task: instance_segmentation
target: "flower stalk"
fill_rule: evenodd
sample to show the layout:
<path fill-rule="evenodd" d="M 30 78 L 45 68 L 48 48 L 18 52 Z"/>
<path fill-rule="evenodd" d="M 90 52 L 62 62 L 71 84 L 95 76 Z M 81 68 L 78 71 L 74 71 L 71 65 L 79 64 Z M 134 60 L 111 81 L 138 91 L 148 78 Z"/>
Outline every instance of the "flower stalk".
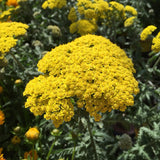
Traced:
<path fill-rule="evenodd" d="M 97 153 L 96 148 L 95 142 L 93 136 L 90 125 L 90 119 L 88 114 L 87 119 L 87 124 L 90 137 L 91 141 L 91 144 L 94 150 L 95 156 L 95 160 L 99 160 Z"/>

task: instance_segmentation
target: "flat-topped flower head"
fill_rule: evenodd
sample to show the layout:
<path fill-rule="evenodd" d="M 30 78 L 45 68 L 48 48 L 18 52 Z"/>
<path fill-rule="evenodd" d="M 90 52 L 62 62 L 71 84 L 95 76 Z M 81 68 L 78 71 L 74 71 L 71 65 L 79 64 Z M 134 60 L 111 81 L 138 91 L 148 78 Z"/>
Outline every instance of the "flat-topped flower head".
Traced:
<path fill-rule="evenodd" d="M 151 50 L 157 53 L 158 52 L 160 51 L 160 32 L 153 38 L 152 43 Z"/>
<path fill-rule="evenodd" d="M 140 35 L 140 39 L 143 41 L 147 39 L 157 28 L 157 27 L 153 25 L 151 25 L 147 26 L 147 27 L 143 29 L 142 33 Z"/>
<path fill-rule="evenodd" d="M 22 35 L 24 35 L 29 26 L 20 22 L 2 22 L 4 23 L 0 23 L 0 37 L 14 37 L 12 36 L 16 37 Z"/>
<path fill-rule="evenodd" d="M 138 13 L 137 12 L 135 8 L 131 6 L 127 5 L 126 5 L 124 9 L 125 13 L 127 14 L 128 13 L 132 15 L 133 16 L 137 16 Z"/>
<path fill-rule="evenodd" d="M 15 46 L 17 43 L 17 39 L 14 39 L 18 36 L 23 35 L 26 33 L 27 29 L 29 26 L 20 22 L 3 22 L 1 23 L 0 24 L 0 45 L 1 43 L 0 48 L 0 58 L 4 56 L 5 54 L 5 53 L 9 52 L 11 48 Z"/>
<path fill-rule="evenodd" d="M 128 106 L 132 106 L 134 103 L 134 99 L 133 95 L 135 95 L 139 92 L 138 83 L 133 76 L 133 72 L 135 72 L 132 61 L 127 56 L 125 52 L 119 47 L 104 37 L 89 34 L 78 38 L 71 42 L 57 47 L 53 49 L 49 52 L 39 61 L 38 66 L 39 71 L 43 73 L 43 74 L 35 78 L 28 83 L 24 92 L 24 95 L 28 97 L 24 107 L 30 107 L 30 111 L 36 115 L 40 115 L 44 114 L 45 119 L 51 119 L 56 128 L 63 123 L 63 122 L 69 122 L 74 115 L 74 107 L 71 102 L 71 98 L 76 97 L 77 101 L 76 101 L 78 108 L 85 108 L 90 115 L 94 117 L 96 121 L 100 121 L 102 113 L 109 112 L 114 109 L 124 111 Z"/>
<path fill-rule="evenodd" d="M 42 4 L 42 8 L 44 9 L 48 8 L 52 9 L 57 8 L 61 9 L 62 7 L 66 6 L 67 1 L 65 0 L 47 0 Z"/>
<path fill-rule="evenodd" d="M 134 16 L 127 18 L 124 22 L 124 27 L 129 27 L 133 25 L 136 18 L 136 16 Z"/>

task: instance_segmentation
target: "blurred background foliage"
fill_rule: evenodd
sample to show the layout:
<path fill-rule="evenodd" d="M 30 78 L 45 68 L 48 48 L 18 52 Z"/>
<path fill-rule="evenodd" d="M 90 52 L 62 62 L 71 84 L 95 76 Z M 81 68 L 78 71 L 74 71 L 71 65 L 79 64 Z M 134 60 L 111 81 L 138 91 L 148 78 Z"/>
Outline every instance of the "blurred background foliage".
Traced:
<path fill-rule="evenodd" d="M 68 18 L 69 10 L 76 5 L 76 1 L 72 0 L 67 0 L 67 5 L 61 8 L 45 9 L 41 8 L 44 0 L 33 1 L 35 0 L 19 1 L 19 7 L 11 6 L 6 5 L 6 0 L 0 2 L 0 22 L 11 21 L 21 22 L 29 25 L 29 28 L 24 36 L 20 36 L 16 46 L 11 49 L 6 55 L 6 63 L 0 67 L 0 86 L 4 89 L 0 94 L 0 109 L 5 113 L 5 123 L 0 126 L 0 145 L 3 149 L 4 158 L 8 160 L 25 159 L 24 154 L 32 150 L 36 150 L 37 156 L 33 159 L 43 160 L 47 158 L 51 160 L 59 160 L 57 159 L 72 160 L 92 159 L 99 160 L 135 160 L 137 159 L 148 160 L 152 159 L 159 160 L 160 154 L 159 142 L 160 134 L 160 122 L 159 124 L 160 115 L 160 52 L 154 54 L 151 50 L 151 43 L 152 39 L 160 30 L 160 0 L 143 0 L 139 1 L 135 0 L 117 0 L 117 2 L 125 6 L 129 5 L 135 8 L 138 13 L 137 17 L 132 26 L 128 27 L 124 27 L 124 21 L 114 21 L 111 27 L 106 27 L 104 18 L 97 24 L 98 28 L 95 34 L 104 36 L 121 47 L 133 61 L 136 72 L 135 77 L 139 83 L 140 92 L 135 98 L 135 102 L 134 106 L 128 108 L 125 112 L 115 111 L 104 114 L 100 122 L 96 122 L 90 117 L 88 120 L 88 113 L 84 114 L 85 110 L 81 115 L 81 109 L 77 110 L 75 115 L 70 122 L 64 124 L 57 129 L 53 126 L 52 121 L 47 121 L 41 116 L 36 117 L 27 109 L 24 106 L 26 99 L 23 94 L 26 84 L 32 79 L 40 74 L 37 69 L 37 63 L 46 53 L 57 46 L 70 42 L 81 35 L 76 32 L 72 34 L 69 27 L 72 23 Z M 143 29 L 149 25 L 154 25 L 158 28 L 152 35 L 153 37 L 145 42 L 140 41 L 140 35 Z M 30 127 L 37 127 L 40 133 L 39 138 L 35 141 L 30 141 L 26 138 L 25 134 Z M 6 10 L 12 9 L 8 15 L 2 16 Z M 20 137 L 20 141 L 12 140 L 14 136 Z M 97 155 L 93 154 L 96 148 Z"/>

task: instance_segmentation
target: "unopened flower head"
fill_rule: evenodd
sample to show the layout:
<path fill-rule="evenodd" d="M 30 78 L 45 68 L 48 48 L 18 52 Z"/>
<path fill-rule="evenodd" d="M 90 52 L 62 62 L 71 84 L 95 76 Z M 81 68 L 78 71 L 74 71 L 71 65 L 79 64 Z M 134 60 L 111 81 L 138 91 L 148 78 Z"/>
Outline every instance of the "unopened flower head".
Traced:
<path fill-rule="evenodd" d="M 31 141 L 34 141 L 38 139 L 39 137 L 40 132 L 39 131 L 36 127 L 32 127 L 34 128 L 30 128 L 25 134 L 26 138 Z"/>
<path fill-rule="evenodd" d="M 135 72 L 132 61 L 127 57 L 126 53 L 115 44 L 114 44 L 109 40 L 104 37 L 89 34 L 76 39 L 68 44 L 61 45 L 53 49 L 49 52 L 39 61 L 38 66 L 39 71 L 44 73 L 30 81 L 25 88 L 24 95 L 28 97 L 24 107 L 30 107 L 30 111 L 36 115 L 40 115 L 44 114 L 44 118 L 51 119 L 56 127 L 58 127 L 64 122 L 69 122 L 74 115 L 74 107 L 69 98 L 76 96 L 78 100 L 77 103 L 80 108 L 84 107 L 86 111 L 98 121 L 101 117 L 101 113 L 109 112 L 114 109 L 124 111 L 128 106 L 132 106 L 134 103 L 134 99 L 133 95 L 135 95 L 139 92 L 138 83 L 135 79 L 132 72 Z"/>
<path fill-rule="evenodd" d="M 51 26 L 53 25 L 50 25 L 46 28 L 50 30 L 51 30 L 54 37 L 60 37 L 62 35 L 61 31 L 59 27 L 55 25 Z"/>
<path fill-rule="evenodd" d="M 24 82 L 20 79 L 17 79 L 17 81 L 16 79 L 14 83 L 17 84 L 22 84 Z"/>
<path fill-rule="evenodd" d="M 7 6 L 14 6 L 14 7 L 18 6 L 18 4 L 17 0 L 8 0 L 6 3 Z"/>
<path fill-rule="evenodd" d="M 132 146 L 132 141 L 131 137 L 127 134 L 123 134 L 120 138 L 119 140 L 119 144 L 118 142 L 120 148 L 123 150 L 129 150 Z"/>
<path fill-rule="evenodd" d="M 11 143 L 14 144 L 18 144 L 22 141 L 21 140 L 18 136 L 15 136 L 11 139 Z"/>

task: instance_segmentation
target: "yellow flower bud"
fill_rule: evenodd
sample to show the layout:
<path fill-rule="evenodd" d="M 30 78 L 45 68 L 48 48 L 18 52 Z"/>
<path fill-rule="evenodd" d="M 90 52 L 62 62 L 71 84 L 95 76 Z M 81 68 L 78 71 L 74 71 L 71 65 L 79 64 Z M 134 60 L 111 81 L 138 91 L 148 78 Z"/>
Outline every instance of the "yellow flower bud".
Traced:
<path fill-rule="evenodd" d="M 23 81 L 21 79 L 17 79 L 16 81 L 15 79 L 15 84 L 21 84 Z"/>
<path fill-rule="evenodd" d="M 33 127 L 34 128 L 30 128 L 25 134 L 26 138 L 31 141 L 37 140 L 39 137 L 40 132 L 39 131 L 37 128 Z"/>
<path fill-rule="evenodd" d="M 55 136 L 59 135 L 59 132 L 61 132 L 57 129 L 53 129 L 51 133 L 51 134 Z"/>
<path fill-rule="evenodd" d="M 18 134 L 19 132 L 20 134 L 21 127 L 20 126 L 16 126 L 14 129 L 14 132 Z"/>
<path fill-rule="evenodd" d="M 18 144 L 22 141 L 21 140 L 18 136 L 15 136 L 11 139 L 11 143 L 14 144 Z"/>

